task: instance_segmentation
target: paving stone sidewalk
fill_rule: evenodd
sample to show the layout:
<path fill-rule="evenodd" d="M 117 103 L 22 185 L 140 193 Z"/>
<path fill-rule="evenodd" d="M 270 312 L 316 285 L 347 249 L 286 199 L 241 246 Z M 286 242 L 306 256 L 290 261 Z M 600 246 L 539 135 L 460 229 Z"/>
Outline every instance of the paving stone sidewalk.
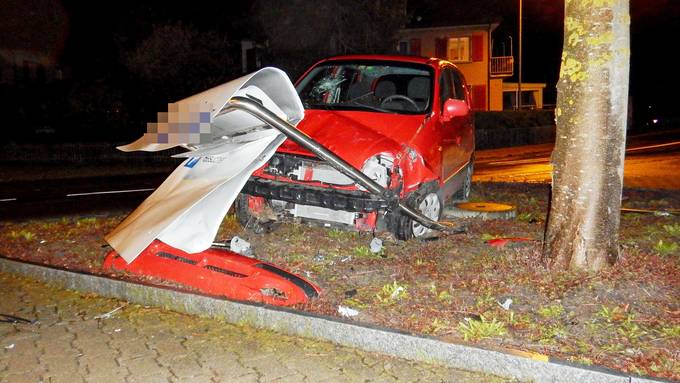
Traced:
<path fill-rule="evenodd" d="M 121 301 L 76 293 L 51 287 L 42 283 L 0 272 L 0 314 L 7 314 L 38 321 L 33 324 L 14 324 L 0 321 L 0 382 L 299 382 L 501 382 L 499 378 L 362 352 L 328 343 L 311 341 L 193 316 L 127 304 Z"/>

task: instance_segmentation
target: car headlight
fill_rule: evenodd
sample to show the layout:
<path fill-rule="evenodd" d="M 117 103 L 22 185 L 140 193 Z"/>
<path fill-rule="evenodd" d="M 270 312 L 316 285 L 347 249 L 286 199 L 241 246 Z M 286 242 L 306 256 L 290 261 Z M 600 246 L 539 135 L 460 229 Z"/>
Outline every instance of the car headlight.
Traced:
<path fill-rule="evenodd" d="M 367 160 L 362 167 L 361 171 L 367 176 L 386 189 L 388 187 L 391 179 L 391 174 L 394 164 L 394 155 L 387 153 L 383 153 L 372 157 Z M 360 189 L 364 189 L 360 187 Z"/>

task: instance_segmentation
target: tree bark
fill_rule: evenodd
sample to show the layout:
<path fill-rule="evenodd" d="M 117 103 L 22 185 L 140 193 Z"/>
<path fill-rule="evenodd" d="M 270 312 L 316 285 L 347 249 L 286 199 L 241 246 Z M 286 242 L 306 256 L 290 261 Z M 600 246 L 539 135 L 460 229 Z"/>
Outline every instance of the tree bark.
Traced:
<path fill-rule="evenodd" d="M 628 0 L 565 0 L 565 27 L 563 51 L 559 81 L 556 114 L 557 131 L 555 148 L 552 155 L 552 196 L 546 229 L 543 253 L 544 259 L 552 269 L 574 269 L 597 270 L 616 261 L 619 252 L 618 239 L 625 146 L 629 67 L 629 29 L 630 21 Z"/>

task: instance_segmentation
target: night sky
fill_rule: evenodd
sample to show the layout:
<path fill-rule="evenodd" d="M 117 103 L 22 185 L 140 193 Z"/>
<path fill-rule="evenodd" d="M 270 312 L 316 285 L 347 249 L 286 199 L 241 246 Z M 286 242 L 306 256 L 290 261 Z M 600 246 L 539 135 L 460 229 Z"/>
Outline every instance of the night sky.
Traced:
<path fill-rule="evenodd" d="M 153 24 L 181 22 L 203 31 L 217 31 L 236 41 L 249 35 L 261 39 L 262 33 L 253 15 L 254 2 L 184 2 L 177 4 L 166 2 L 142 1 L 88 2 L 70 0 L 29 0 L 38 3 L 51 2 L 60 5 L 66 17 L 66 28 L 51 30 L 47 27 L 43 36 L 51 36 L 44 44 L 53 44 L 59 64 L 68 70 L 69 77 L 77 81 L 88 81 L 120 73 L 120 52 L 133 48 L 150 33 Z M 679 36 L 680 0 L 631 0 L 631 93 L 636 114 L 678 115 L 674 103 L 676 96 L 670 92 L 677 88 L 678 82 L 674 75 L 675 62 L 672 58 L 674 38 Z M 523 81 L 547 83 L 545 104 L 555 103 L 554 87 L 558 76 L 562 43 L 563 1 L 524 0 Z M 517 0 L 467 0 L 447 1 L 422 0 L 409 2 L 409 10 L 415 14 L 425 5 L 431 9 L 455 9 L 458 15 L 470 15 L 471 21 L 483 17 L 502 20 L 494 35 L 496 49 L 511 36 L 517 42 Z M 0 28 L 3 34 L 11 33 L 11 22 Z M 3 12 L 4 17 L 15 19 L 11 13 Z M 21 4 L 26 2 L 8 1 L 3 6 L 13 3 Z"/>

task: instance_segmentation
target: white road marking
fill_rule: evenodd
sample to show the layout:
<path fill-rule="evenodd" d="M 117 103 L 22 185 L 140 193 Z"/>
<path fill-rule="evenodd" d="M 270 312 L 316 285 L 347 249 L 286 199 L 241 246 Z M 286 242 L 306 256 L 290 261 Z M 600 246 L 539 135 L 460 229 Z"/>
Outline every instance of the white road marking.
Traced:
<path fill-rule="evenodd" d="M 0 202 L 8 202 L 15 201 L 18 199 L 16 198 L 7 198 L 5 199 L 0 199 Z"/>
<path fill-rule="evenodd" d="M 674 141 L 676 142 L 662 143 L 664 144 L 651 145 L 633 148 L 627 149 L 626 152 L 635 151 L 641 150 L 658 148 L 671 146 L 678 145 L 680 144 L 680 141 Z"/>
<path fill-rule="evenodd" d="M 65 196 L 70 197 L 84 196 L 95 195 L 111 194 L 128 193 L 140 192 L 147 191 L 151 191 L 156 189 L 154 188 L 144 188 L 142 189 L 132 189 L 122 190 L 104 191 L 94 192 L 78 193 L 74 193 L 68 194 Z"/>

